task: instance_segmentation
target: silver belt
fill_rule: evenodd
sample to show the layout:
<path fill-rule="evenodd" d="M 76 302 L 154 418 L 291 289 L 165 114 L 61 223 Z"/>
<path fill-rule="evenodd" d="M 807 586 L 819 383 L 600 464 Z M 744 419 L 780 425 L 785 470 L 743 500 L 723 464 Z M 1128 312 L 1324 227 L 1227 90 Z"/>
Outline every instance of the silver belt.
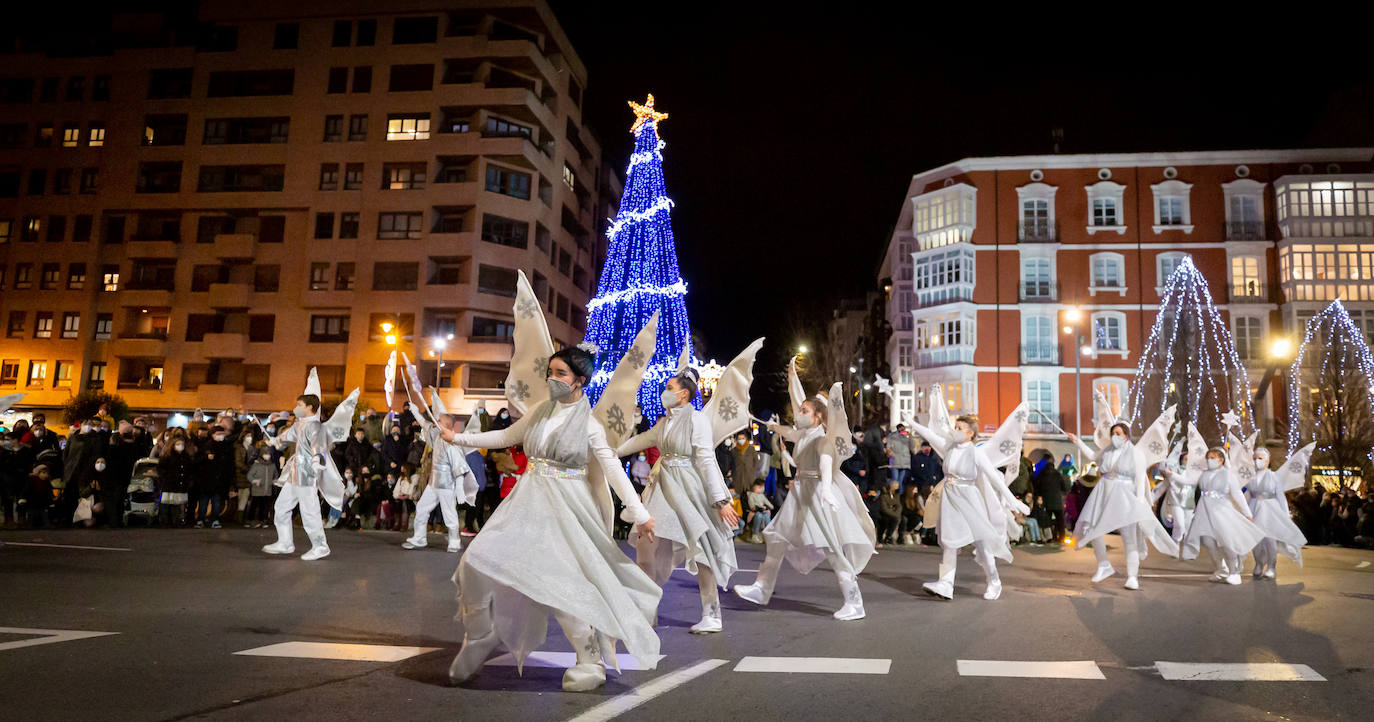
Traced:
<path fill-rule="evenodd" d="M 1230 496 L 1224 492 L 1214 491 L 1209 490 L 1203 492 L 1203 496 L 1208 498 L 1221 499 L 1226 499 Z"/>
<path fill-rule="evenodd" d="M 798 471 L 794 478 L 803 478 L 819 480 L 820 479 L 820 475 L 819 471 Z"/>
<path fill-rule="evenodd" d="M 946 476 L 946 481 L 952 485 L 969 486 L 973 485 L 977 479 L 971 478 L 963 478 L 950 476 Z"/>
<path fill-rule="evenodd" d="M 687 467 L 692 466 L 692 459 L 686 456 L 674 454 L 668 454 L 661 457 L 662 461 L 662 465 L 673 467 Z"/>
<path fill-rule="evenodd" d="M 1252 496 L 1256 499 L 1266 500 L 1267 499 L 1273 499 L 1277 498 L 1277 493 L 1252 493 Z"/>
<path fill-rule="evenodd" d="M 534 458 L 529 460 L 533 467 L 543 467 L 551 471 L 558 478 L 564 479 L 585 480 L 586 476 L 586 469 L 582 467 L 575 467 L 560 463 L 549 459 L 541 458 Z"/>
<path fill-rule="evenodd" d="M 1125 482 L 1134 482 L 1134 478 L 1125 475 L 1112 473 L 1107 475 L 1104 477 L 1106 481 Z"/>

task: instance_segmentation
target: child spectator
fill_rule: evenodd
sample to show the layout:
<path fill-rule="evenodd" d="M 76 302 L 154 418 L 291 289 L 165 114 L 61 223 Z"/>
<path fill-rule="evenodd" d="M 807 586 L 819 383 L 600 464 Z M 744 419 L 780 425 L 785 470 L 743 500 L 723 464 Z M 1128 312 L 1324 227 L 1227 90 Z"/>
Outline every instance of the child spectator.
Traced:
<path fill-rule="evenodd" d="M 20 499 L 21 508 L 25 511 L 29 528 L 48 528 L 48 514 L 54 498 L 49 469 L 46 464 L 37 464 L 31 473 L 25 489 L 24 496 Z"/>
<path fill-rule="evenodd" d="M 760 533 L 771 521 L 771 513 L 776 508 L 764 493 L 764 480 L 756 479 L 752 484 L 746 498 L 747 516 L 750 533 L 744 537 L 745 542 L 758 543 L 764 543 Z"/>
<path fill-rule="evenodd" d="M 272 503 L 272 486 L 278 474 L 277 466 L 272 462 L 270 455 L 265 452 L 266 443 L 260 440 L 255 446 L 258 452 L 249 469 L 248 473 L 250 500 L 245 522 L 248 528 L 265 528 L 269 526 L 268 513 Z"/>

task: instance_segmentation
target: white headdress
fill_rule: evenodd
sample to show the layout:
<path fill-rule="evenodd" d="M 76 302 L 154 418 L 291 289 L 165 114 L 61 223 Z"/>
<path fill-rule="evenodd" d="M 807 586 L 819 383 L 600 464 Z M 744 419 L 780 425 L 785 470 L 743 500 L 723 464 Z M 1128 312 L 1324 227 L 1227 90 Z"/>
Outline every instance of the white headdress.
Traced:
<path fill-rule="evenodd" d="M 322 396 L 321 389 L 316 367 L 311 367 L 303 395 L 313 395 L 318 398 Z"/>

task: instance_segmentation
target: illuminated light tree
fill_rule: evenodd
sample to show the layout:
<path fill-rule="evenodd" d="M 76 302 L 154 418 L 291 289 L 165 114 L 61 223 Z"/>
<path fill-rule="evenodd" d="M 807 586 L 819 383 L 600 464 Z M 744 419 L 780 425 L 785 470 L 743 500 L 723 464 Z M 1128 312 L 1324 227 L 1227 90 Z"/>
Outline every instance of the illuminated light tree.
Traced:
<path fill-rule="evenodd" d="M 607 258 L 600 277 L 596 296 L 588 304 L 589 316 L 586 339 L 599 347 L 598 367 L 587 389 L 594 404 L 636 335 L 654 313 L 659 312 L 658 341 L 639 392 L 639 404 L 645 417 L 652 419 L 664 413 L 659 397 L 663 382 L 675 373 L 684 344 L 690 345 L 688 317 L 685 304 L 686 284 L 679 271 L 670 217 L 673 202 L 667 195 L 662 170 L 664 143 L 658 138 L 657 125 L 669 115 L 655 110 L 653 95 L 649 95 L 645 104 L 629 103 L 637 118 L 631 130 L 635 137 L 635 148 L 628 165 L 626 186 L 618 212 L 607 231 Z"/>
<path fill-rule="evenodd" d="M 1133 434 L 1139 434 L 1169 405 L 1178 404 L 1178 421 L 1185 425 L 1192 422 L 1210 443 L 1221 443 L 1228 427 L 1223 417 L 1238 422 L 1236 431 L 1245 439 L 1255 428 L 1247 371 L 1235 350 L 1231 332 L 1215 306 L 1205 279 L 1186 256 L 1168 279 L 1156 320 L 1140 358 L 1123 416 L 1131 420 Z"/>
<path fill-rule="evenodd" d="M 1336 300 L 1307 322 L 1304 341 L 1290 369 L 1288 393 L 1289 409 L 1289 454 L 1308 442 L 1317 441 L 1311 465 L 1332 467 L 1341 486 L 1349 485 L 1351 472 L 1357 469 L 1366 482 L 1374 477 L 1374 381 L 1374 362 L 1366 338 L 1340 301 Z"/>

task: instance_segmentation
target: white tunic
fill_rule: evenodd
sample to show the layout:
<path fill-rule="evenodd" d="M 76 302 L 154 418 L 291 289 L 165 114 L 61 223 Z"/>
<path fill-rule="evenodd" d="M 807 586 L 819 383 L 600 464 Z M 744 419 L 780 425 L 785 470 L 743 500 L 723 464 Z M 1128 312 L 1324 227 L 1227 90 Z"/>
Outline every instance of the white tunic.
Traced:
<path fill-rule="evenodd" d="M 795 461 L 797 468 L 791 491 L 763 533 L 767 546 L 781 545 L 785 550 L 786 559 L 800 573 L 807 574 L 826 558 L 839 570 L 857 574 L 865 567 L 874 551 L 874 542 L 860 520 L 860 515 L 867 515 L 857 491 L 835 489 L 835 483 L 853 484 L 842 477 L 837 481 L 833 475 L 834 457 L 822 448 L 825 435 L 824 426 L 803 430 L 780 426 L 779 431 L 787 440 L 795 443 Z"/>
<path fill-rule="evenodd" d="M 1095 459 L 1101 473 L 1100 479 L 1085 502 L 1074 530 L 1076 548 L 1086 548 L 1091 542 L 1117 530 L 1136 535 L 1136 548 L 1142 559 L 1146 557 L 1147 550 L 1143 542 L 1147 540 L 1159 550 L 1171 555 L 1178 554 L 1178 546 L 1154 515 L 1146 496 L 1147 492 L 1143 469 L 1138 468 L 1139 453 L 1131 442 L 1125 441 L 1119 449 L 1110 445 L 1095 453 L 1079 440 L 1078 445 L 1085 456 Z"/>
<path fill-rule="evenodd" d="M 1293 561 L 1301 565 L 1301 549 L 1306 543 L 1305 537 L 1292 520 L 1281 481 L 1272 470 L 1264 469 L 1259 471 L 1247 489 L 1248 503 L 1255 523 L 1268 537 L 1276 540 L 1281 551 Z"/>
<path fill-rule="evenodd" d="M 1182 544 L 1181 554 L 1184 559 L 1197 558 L 1203 538 L 1211 538 L 1230 555 L 1241 556 L 1250 552 L 1266 535 L 1248 516 L 1249 509 L 1241 493 L 1239 484 L 1230 469 L 1224 467 L 1205 471 L 1199 477 L 1198 486 L 1202 493 L 1187 534 Z"/>

